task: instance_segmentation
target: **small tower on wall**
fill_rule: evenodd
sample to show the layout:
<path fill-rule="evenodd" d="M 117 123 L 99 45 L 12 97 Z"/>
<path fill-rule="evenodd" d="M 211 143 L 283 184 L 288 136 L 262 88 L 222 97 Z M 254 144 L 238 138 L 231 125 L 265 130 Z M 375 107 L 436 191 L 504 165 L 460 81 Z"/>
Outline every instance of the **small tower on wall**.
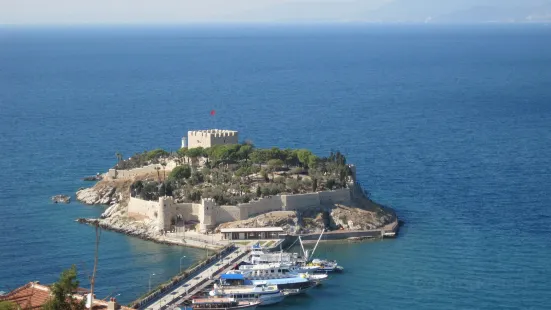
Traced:
<path fill-rule="evenodd" d="M 199 228 L 201 233 L 204 233 L 215 226 L 216 222 L 215 213 L 216 215 L 216 204 L 213 198 L 203 198 L 201 202 L 202 207 L 200 211 L 199 218 L 200 223 Z"/>
<path fill-rule="evenodd" d="M 169 209 L 172 203 L 172 198 L 170 197 L 159 197 L 159 200 L 157 214 L 157 219 L 158 227 L 159 231 L 166 231 L 170 230 L 171 221 L 170 220 L 170 211 Z"/>
<path fill-rule="evenodd" d="M 184 135 L 184 137 L 182 137 L 181 142 L 181 148 L 183 148 L 187 147 L 187 139 Z"/>

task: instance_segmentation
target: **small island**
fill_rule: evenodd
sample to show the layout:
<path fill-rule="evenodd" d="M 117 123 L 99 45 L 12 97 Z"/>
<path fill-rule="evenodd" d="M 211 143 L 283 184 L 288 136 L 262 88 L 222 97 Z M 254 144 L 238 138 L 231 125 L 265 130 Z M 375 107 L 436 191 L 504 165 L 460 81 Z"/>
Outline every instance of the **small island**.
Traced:
<path fill-rule="evenodd" d="M 189 131 L 187 137 L 182 138 L 181 147 L 175 154 L 159 149 L 133 155 L 125 161 L 119 152 L 116 165 L 101 176 L 93 187 L 79 190 L 76 196 L 82 203 L 110 205 L 98 220 L 101 227 L 154 241 L 204 247 L 216 247 L 228 239 L 248 239 L 245 234 L 238 234 L 233 237 L 219 232 L 242 228 L 280 227 L 284 235 L 298 235 L 319 234 L 322 230 L 334 235 L 332 239 L 360 238 L 363 232 L 368 232 L 378 229 L 384 233 L 395 234 L 398 228 L 398 221 L 395 213 L 392 209 L 372 201 L 356 179 L 356 167 L 348 163 L 344 155 L 338 151 L 331 152 L 327 157 L 320 157 L 305 149 L 256 148 L 250 141 L 238 143 L 238 131 L 212 129 L 208 130 Z M 89 223 L 97 219 L 79 219 L 80 222 Z"/>

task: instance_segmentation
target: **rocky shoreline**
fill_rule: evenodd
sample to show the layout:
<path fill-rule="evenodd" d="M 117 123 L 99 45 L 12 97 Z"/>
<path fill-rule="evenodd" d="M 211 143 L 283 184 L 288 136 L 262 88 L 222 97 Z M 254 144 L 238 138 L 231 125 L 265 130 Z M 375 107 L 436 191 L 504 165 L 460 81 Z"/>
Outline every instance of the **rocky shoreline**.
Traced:
<path fill-rule="evenodd" d="M 318 233 L 325 229 L 345 231 L 366 231 L 381 228 L 390 223 L 397 220 L 394 210 L 376 203 L 371 200 L 360 191 L 360 195 L 354 198 L 350 206 L 346 206 L 338 204 L 313 208 L 303 212 L 287 211 L 276 211 L 263 214 L 245 220 L 225 223 L 219 225 L 216 230 L 223 228 L 250 227 L 265 227 L 270 226 L 283 227 L 286 232 L 292 234 L 307 234 Z M 145 240 L 163 244 L 176 245 L 182 245 L 202 248 L 213 245 L 198 241 L 186 242 L 186 240 L 171 239 L 159 232 L 155 221 L 148 219 L 137 220 L 127 216 L 127 203 L 130 196 L 129 191 L 131 182 L 127 180 L 104 180 L 97 182 L 92 188 L 81 188 L 76 194 L 77 200 L 87 205 L 105 205 L 109 206 L 98 219 L 84 218 L 76 219 L 79 223 L 92 225 L 98 222 L 101 228 L 139 238 Z"/>

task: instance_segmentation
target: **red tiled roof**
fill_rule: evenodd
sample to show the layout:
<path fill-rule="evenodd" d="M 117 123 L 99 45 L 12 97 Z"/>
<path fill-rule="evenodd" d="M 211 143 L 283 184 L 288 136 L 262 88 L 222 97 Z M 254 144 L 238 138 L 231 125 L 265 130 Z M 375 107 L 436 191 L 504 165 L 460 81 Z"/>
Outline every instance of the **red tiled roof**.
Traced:
<path fill-rule="evenodd" d="M 17 304 L 23 309 L 34 309 L 42 307 L 42 305 L 46 303 L 50 297 L 50 289 L 46 286 L 38 284 L 38 282 L 31 282 L 27 284 L 10 292 L 6 295 L 0 296 L 0 301 L 9 301 Z"/>
<path fill-rule="evenodd" d="M 39 309 L 50 299 L 50 289 L 48 286 L 42 285 L 37 282 L 31 282 L 12 291 L 5 295 L 0 296 L 0 301 L 9 301 L 18 304 L 21 309 Z M 93 309 L 108 309 L 108 301 L 95 299 Z M 78 288 L 77 293 L 72 296 L 79 301 L 85 298 L 85 295 L 89 293 L 89 291 L 82 288 Z M 134 310 L 132 309 L 121 305 L 120 310 Z"/>

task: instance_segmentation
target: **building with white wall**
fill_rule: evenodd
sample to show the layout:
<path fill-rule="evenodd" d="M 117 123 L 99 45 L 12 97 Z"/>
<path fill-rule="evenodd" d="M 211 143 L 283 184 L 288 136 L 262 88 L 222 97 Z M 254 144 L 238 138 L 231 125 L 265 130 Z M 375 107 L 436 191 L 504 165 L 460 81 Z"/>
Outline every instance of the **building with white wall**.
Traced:
<path fill-rule="evenodd" d="M 187 144 L 187 148 L 194 148 L 201 147 L 206 148 L 211 147 L 215 145 L 234 144 L 238 144 L 238 131 L 231 130 L 211 129 L 206 130 L 188 131 Z M 182 146 L 185 145 L 185 141 L 186 140 L 182 139 Z"/>

